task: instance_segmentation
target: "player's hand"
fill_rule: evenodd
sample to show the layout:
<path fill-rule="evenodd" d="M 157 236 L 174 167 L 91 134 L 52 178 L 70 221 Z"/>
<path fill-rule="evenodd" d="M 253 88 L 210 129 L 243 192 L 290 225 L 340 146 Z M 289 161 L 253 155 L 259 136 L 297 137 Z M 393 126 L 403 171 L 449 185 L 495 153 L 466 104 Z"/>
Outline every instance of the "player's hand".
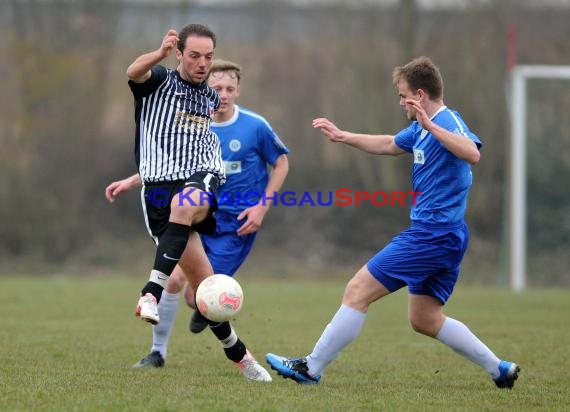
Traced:
<path fill-rule="evenodd" d="M 432 123 L 429 117 L 422 106 L 418 100 L 408 99 L 404 102 L 415 110 L 416 115 L 416 119 L 422 128 L 429 131 Z"/>
<path fill-rule="evenodd" d="M 170 29 L 167 33 L 163 39 L 160 50 L 164 56 L 165 57 L 169 55 L 172 51 L 176 49 L 177 45 L 179 39 L 177 31 L 173 29 Z"/>
<path fill-rule="evenodd" d="M 238 236 L 241 236 L 257 232 L 257 230 L 261 227 L 265 214 L 267 211 L 267 206 L 261 204 L 257 204 L 244 210 L 236 219 L 241 220 L 247 218 L 244 224 L 238 228 L 237 232 Z"/>
<path fill-rule="evenodd" d="M 312 121 L 313 128 L 317 128 L 330 140 L 334 142 L 340 142 L 344 141 L 344 137 L 343 133 L 336 125 L 326 118 L 317 118 Z"/>
<path fill-rule="evenodd" d="M 114 203 L 118 195 L 131 189 L 131 185 L 127 182 L 127 179 L 122 180 L 113 182 L 106 187 L 105 191 L 105 195 L 107 199 L 110 203 Z"/>

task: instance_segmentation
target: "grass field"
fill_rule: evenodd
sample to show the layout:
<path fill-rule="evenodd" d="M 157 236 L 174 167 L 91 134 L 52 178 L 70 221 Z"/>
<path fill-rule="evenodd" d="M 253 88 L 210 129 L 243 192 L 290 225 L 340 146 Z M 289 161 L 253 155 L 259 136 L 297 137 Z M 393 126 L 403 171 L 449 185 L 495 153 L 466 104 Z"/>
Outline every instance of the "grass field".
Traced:
<path fill-rule="evenodd" d="M 435 341 L 412 332 L 406 321 L 406 294 L 401 291 L 373 305 L 362 333 L 327 370 L 320 385 L 302 386 L 274 375 L 273 383 L 248 382 L 224 356 L 213 335 L 207 332 L 192 336 L 187 330 L 190 312 L 181 306 L 172 338 L 166 367 L 158 370 L 132 370 L 130 366 L 149 351 L 151 338 L 150 327 L 133 316 L 138 291 L 145 279 L 100 277 L 53 277 L 47 278 L 3 277 L 0 297 L 3 304 L 0 361 L 0 411 L 245 411 L 465 411 L 561 411 L 570 409 L 568 386 L 570 382 L 570 290 L 537 290 L 518 295 L 499 289 L 458 286 L 446 312 L 466 323 L 501 357 L 515 360 L 522 368 L 521 377 L 512 391 L 497 390 L 485 372 Z M 304 355 L 308 352 L 339 305 L 344 281 L 256 280 L 241 277 L 241 281 L 246 297 L 243 312 L 233 325 L 260 361 L 267 352 L 290 355 Z"/>

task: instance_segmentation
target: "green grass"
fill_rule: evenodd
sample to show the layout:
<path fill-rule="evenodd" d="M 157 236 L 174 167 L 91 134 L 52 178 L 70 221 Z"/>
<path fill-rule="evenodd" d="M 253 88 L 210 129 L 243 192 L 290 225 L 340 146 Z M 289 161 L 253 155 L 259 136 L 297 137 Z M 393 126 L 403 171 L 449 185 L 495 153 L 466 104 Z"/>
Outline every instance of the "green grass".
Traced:
<path fill-rule="evenodd" d="M 274 375 L 274 382 L 265 384 L 246 381 L 224 356 L 211 332 L 193 335 L 186 331 L 190 312 L 181 306 L 172 338 L 166 367 L 159 370 L 132 370 L 130 366 L 149 351 L 151 338 L 150 327 L 132 316 L 138 293 L 145 279 L 122 277 L 53 277 L 47 278 L 3 277 L 0 297 L 3 304 L 0 358 L 0 409 L 4 411 L 306 411 L 394 411 L 446 411 L 568 410 L 570 402 L 567 386 L 570 381 L 570 290 L 535 290 L 522 294 L 511 294 L 508 290 L 459 286 L 447 308 L 447 314 L 462 320 L 500 356 L 517 361 L 522 367 L 521 376 L 513 391 L 497 390 L 484 371 L 435 341 L 412 332 L 406 321 L 406 294 L 402 291 L 373 305 L 362 333 L 327 370 L 318 386 L 302 386 Z M 267 351 L 289 355 L 307 354 L 339 305 L 344 281 L 256 280 L 241 277 L 246 298 L 243 312 L 233 325 L 260 361 Z"/>

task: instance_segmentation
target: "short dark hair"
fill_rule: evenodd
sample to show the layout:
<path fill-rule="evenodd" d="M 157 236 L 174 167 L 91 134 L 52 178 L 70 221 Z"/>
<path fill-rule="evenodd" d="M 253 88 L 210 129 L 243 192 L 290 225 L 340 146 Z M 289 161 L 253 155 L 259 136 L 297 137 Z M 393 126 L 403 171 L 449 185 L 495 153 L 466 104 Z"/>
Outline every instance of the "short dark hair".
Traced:
<path fill-rule="evenodd" d="M 213 43 L 214 49 L 216 46 L 216 37 L 214 33 L 211 29 L 206 26 L 202 24 L 189 24 L 180 31 L 179 35 L 179 39 L 177 45 L 178 50 L 182 52 L 184 51 L 185 43 L 187 38 L 192 35 L 200 37 L 207 37 L 211 39 Z"/>
<path fill-rule="evenodd" d="M 408 85 L 414 92 L 420 89 L 424 90 L 431 99 L 440 99 L 443 95 L 443 80 L 439 68 L 434 64 L 430 58 L 422 56 L 415 59 L 403 66 L 396 67 L 393 72 L 393 83 L 396 88 L 400 80 L 406 81 Z"/>
<path fill-rule="evenodd" d="M 237 82 L 239 85 L 241 78 L 241 69 L 242 69 L 240 65 L 231 61 L 224 60 L 218 59 L 213 62 L 209 70 L 208 74 L 208 78 L 214 73 L 234 72 Z"/>

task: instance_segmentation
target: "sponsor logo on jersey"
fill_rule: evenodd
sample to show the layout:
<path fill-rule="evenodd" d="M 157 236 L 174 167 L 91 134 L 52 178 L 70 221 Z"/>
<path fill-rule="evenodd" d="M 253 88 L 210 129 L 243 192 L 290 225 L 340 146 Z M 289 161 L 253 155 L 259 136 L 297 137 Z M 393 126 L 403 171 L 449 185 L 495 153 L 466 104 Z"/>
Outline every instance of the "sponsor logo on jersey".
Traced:
<path fill-rule="evenodd" d="M 227 175 L 239 173 L 241 173 L 242 169 L 241 165 L 241 161 L 224 161 L 224 165 L 225 169 Z"/>
<path fill-rule="evenodd" d="M 424 164 L 425 162 L 424 150 L 414 148 L 413 150 L 414 156 L 414 163 L 419 164 Z"/>

